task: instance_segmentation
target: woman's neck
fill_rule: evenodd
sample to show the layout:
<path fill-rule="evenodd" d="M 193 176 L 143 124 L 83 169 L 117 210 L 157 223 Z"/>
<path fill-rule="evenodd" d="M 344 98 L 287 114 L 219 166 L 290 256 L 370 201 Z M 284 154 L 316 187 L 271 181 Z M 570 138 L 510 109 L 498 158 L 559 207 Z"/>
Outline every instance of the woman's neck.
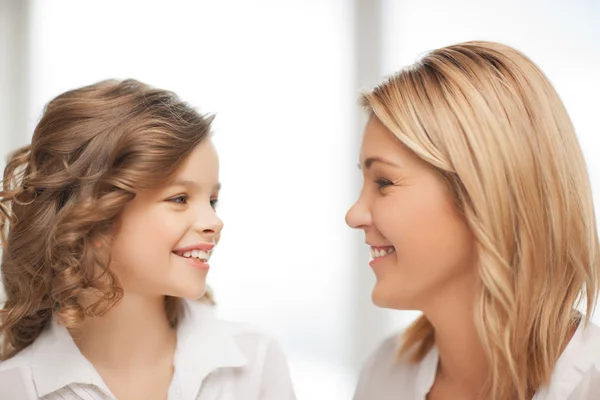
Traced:
<path fill-rule="evenodd" d="M 477 399 L 483 391 L 488 380 L 489 366 L 486 354 L 475 324 L 474 313 L 475 295 L 474 290 L 465 289 L 453 291 L 453 296 L 437 296 L 427 308 L 424 313 L 435 329 L 435 344 L 439 354 L 439 361 L 436 381 L 444 382 L 444 386 L 454 387 L 458 392 L 456 398 L 468 398 Z"/>

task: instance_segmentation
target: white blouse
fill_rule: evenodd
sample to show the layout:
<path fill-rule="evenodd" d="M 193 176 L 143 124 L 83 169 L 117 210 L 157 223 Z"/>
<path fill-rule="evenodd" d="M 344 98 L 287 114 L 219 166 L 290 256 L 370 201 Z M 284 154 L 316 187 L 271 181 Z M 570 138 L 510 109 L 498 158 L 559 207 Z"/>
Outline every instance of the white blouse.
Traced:
<path fill-rule="evenodd" d="M 168 394 L 168 400 L 295 400 L 286 360 L 278 344 L 272 339 L 246 326 L 221 321 L 216 318 L 211 307 L 199 302 L 186 301 L 184 315 L 178 328 L 173 377 Z M 39 335 L 35 342 L 12 358 L 0 363 L 0 400 L 116 400 L 94 367 L 81 353 L 64 327 L 54 322 Z"/>
<path fill-rule="evenodd" d="M 397 335 L 385 340 L 370 357 L 362 370 L 353 400 L 425 400 L 434 382 L 438 364 L 438 350 L 434 347 L 420 363 L 413 364 L 407 359 L 397 358 L 399 346 Z M 600 328 L 591 323 L 585 328 L 582 322 L 559 358 L 548 386 L 541 388 L 534 396 L 532 400 L 600 400 Z"/>

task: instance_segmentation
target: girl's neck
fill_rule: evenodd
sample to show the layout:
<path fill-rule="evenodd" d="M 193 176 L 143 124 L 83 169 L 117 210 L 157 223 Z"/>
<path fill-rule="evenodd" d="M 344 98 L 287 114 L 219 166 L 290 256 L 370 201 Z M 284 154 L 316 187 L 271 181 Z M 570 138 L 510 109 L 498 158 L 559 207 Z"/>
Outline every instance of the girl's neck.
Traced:
<path fill-rule="evenodd" d="M 176 329 L 171 327 L 166 316 L 163 297 L 147 297 L 135 294 L 125 294 L 118 304 L 101 317 L 92 318 L 88 317 L 77 329 L 70 332 L 73 339 L 83 355 L 95 365 L 113 369 L 121 369 L 134 368 L 162 362 L 166 359 L 172 359 L 177 341 Z"/>

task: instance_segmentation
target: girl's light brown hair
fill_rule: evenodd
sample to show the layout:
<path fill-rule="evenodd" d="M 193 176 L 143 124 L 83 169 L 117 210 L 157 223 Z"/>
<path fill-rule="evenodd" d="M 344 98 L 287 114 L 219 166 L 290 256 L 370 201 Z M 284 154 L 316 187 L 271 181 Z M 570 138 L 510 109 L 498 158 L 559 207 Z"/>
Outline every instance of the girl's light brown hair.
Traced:
<path fill-rule="evenodd" d="M 590 184 L 583 155 L 569 117 L 559 97 L 543 73 L 523 54 L 508 46 L 489 42 L 468 42 L 432 51 L 416 63 L 392 76 L 362 97 L 363 105 L 379 119 L 398 139 L 439 172 L 449 186 L 477 241 L 480 292 L 474 308 L 474 318 L 489 361 L 490 373 L 483 399 L 501 400 L 512 399 L 525 400 L 548 381 L 562 349 L 580 316 L 575 310 L 583 299 L 587 302 L 586 324 L 590 317 L 597 299 L 599 274 L 599 247 Z M 414 362 L 422 359 L 435 342 L 434 328 L 425 316 L 421 316 L 404 334 L 401 354 L 410 352 Z"/>
<path fill-rule="evenodd" d="M 171 92 L 153 88 L 134 80 L 116 81 L 110 80 L 63 93 L 49 103 L 34 132 L 31 144 L 15 151 L 8 160 L 0 193 L 0 227 L 3 248 L 1 270 L 7 300 L 0 314 L 0 360 L 10 358 L 33 342 L 50 320 L 56 316 L 69 328 L 74 328 L 87 316 L 100 316 L 117 303 L 123 294 L 115 276 L 108 268 L 110 260 L 108 248 L 111 230 L 125 204 L 135 197 L 136 191 L 154 189 L 167 182 L 182 162 L 198 144 L 209 136 L 212 117 L 201 115 Z M 180 299 L 166 296 L 165 308 L 170 324 L 176 326 L 180 313 Z M 80 300 L 84 297 L 97 299 L 84 306 Z M 208 291 L 204 301 L 213 302 Z"/>

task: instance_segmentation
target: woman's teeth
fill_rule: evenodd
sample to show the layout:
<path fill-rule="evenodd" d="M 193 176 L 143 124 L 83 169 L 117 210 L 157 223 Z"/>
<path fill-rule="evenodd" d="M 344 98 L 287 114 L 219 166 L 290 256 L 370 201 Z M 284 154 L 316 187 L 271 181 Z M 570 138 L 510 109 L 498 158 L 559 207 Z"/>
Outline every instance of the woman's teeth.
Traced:
<path fill-rule="evenodd" d="M 208 260 L 210 256 L 210 252 L 205 251 L 201 250 L 192 250 L 194 251 L 176 252 L 176 254 L 186 258 L 194 258 L 199 259 Z"/>
<path fill-rule="evenodd" d="M 370 249 L 371 253 L 371 257 L 374 259 L 385 256 L 395 251 L 395 248 L 390 246 L 391 247 L 379 248 L 375 248 L 371 247 Z"/>

